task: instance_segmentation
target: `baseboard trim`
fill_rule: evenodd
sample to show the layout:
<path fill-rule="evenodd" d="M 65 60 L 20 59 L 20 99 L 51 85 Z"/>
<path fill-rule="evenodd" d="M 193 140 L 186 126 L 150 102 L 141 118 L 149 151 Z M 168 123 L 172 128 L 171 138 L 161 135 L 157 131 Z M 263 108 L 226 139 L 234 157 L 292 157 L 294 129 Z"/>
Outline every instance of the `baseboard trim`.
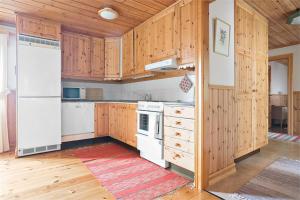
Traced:
<path fill-rule="evenodd" d="M 236 172 L 236 168 L 235 163 L 232 163 L 232 164 L 210 175 L 209 176 L 209 186 L 210 186 L 229 176 L 235 173 Z"/>
<path fill-rule="evenodd" d="M 258 150 L 255 150 L 246 154 L 235 159 L 234 162 L 236 163 L 246 159 L 255 154 L 260 152 L 260 149 L 256 149 Z"/>

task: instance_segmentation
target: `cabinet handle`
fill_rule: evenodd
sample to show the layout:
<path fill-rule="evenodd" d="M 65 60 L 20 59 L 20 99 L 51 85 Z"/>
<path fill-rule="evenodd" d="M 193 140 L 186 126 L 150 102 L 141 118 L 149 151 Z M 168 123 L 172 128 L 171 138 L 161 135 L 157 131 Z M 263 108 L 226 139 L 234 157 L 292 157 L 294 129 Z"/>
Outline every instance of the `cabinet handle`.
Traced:
<path fill-rule="evenodd" d="M 176 121 L 176 125 L 181 125 L 181 121 Z"/>
<path fill-rule="evenodd" d="M 177 143 L 174 145 L 177 147 L 181 147 L 181 144 Z"/>
<path fill-rule="evenodd" d="M 173 157 L 173 159 L 180 158 L 182 157 L 178 154 L 174 154 L 176 155 Z"/>
<path fill-rule="evenodd" d="M 177 136 L 181 136 L 181 133 L 177 132 L 174 134 Z"/>
<path fill-rule="evenodd" d="M 175 113 L 177 114 L 181 114 L 181 111 L 180 110 L 176 110 Z"/>

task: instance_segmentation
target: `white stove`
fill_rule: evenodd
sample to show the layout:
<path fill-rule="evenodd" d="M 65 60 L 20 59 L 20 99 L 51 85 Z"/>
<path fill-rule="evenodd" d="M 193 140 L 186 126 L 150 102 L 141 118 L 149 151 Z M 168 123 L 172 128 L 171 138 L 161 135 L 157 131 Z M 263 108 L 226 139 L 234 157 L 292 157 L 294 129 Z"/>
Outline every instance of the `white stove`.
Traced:
<path fill-rule="evenodd" d="M 145 101 L 138 101 L 137 120 L 137 147 L 140 152 L 140 156 L 162 167 L 167 168 L 169 165 L 169 163 L 163 159 L 163 141 L 164 137 L 163 132 L 163 117 L 164 105 L 169 104 L 167 105 L 174 104 L 188 104 L 186 103 L 177 102 Z"/>

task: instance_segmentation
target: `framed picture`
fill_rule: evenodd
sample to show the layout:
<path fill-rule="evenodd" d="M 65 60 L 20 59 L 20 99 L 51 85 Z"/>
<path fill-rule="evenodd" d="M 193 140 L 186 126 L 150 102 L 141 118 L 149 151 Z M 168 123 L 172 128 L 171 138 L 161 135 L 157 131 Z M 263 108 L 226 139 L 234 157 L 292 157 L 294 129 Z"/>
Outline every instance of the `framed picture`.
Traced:
<path fill-rule="evenodd" d="M 214 23 L 215 21 L 214 32 L 214 52 L 225 56 L 229 56 L 229 52 L 230 34 L 230 25 L 227 23 L 217 18 L 215 18 Z"/>

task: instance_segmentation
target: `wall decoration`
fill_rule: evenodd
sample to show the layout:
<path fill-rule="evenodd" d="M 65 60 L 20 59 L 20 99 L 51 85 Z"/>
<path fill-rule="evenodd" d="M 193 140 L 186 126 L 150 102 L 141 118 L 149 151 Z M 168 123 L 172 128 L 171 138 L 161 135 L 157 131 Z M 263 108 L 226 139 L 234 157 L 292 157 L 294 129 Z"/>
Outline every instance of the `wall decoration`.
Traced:
<path fill-rule="evenodd" d="M 227 23 L 217 18 L 215 18 L 214 29 L 214 52 L 225 56 L 229 56 L 229 51 L 230 33 L 230 25 Z"/>
<path fill-rule="evenodd" d="M 185 74 L 185 75 L 181 81 L 179 85 L 179 86 L 184 93 L 188 93 L 191 88 L 192 88 L 193 84 L 193 83 L 190 78 L 189 78 L 187 74 Z"/>

